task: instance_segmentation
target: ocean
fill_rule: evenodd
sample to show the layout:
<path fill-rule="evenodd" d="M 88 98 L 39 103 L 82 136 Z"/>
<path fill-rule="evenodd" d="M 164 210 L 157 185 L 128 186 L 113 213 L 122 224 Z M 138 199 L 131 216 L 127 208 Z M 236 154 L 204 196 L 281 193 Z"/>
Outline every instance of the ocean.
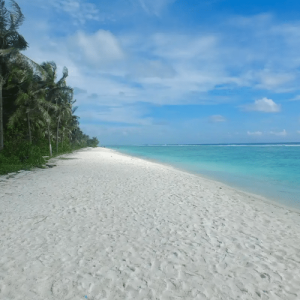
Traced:
<path fill-rule="evenodd" d="M 167 164 L 183 170 L 201 175 L 207 178 L 213 179 L 244 191 L 260 195 L 276 202 L 293 208 L 300 209 L 300 143 L 286 143 L 284 144 L 237 144 L 203 145 L 158 145 L 136 146 L 107 146 L 107 147 L 126 154 Z"/>

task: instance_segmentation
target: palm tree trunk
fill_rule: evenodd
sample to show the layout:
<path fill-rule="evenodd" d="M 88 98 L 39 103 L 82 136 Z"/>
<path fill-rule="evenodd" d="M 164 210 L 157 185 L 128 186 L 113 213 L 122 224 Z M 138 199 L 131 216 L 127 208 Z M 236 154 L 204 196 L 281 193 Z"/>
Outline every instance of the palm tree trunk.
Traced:
<path fill-rule="evenodd" d="M 2 150 L 4 146 L 3 137 L 4 133 L 3 126 L 3 100 L 2 95 L 3 79 L 1 75 L 0 76 L 0 151 Z M 1 73 L 1 68 L 0 71 Z"/>
<path fill-rule="evenodd" d="M 57 126 L 56 139 L 56 151 L 58 154 L 58 139 L 59 125 L 60 118 L 58 118 Z"/>
<path fill-rule="evenodd" d="M 29 113 L 28 111 L 27 115 L 28 125 L 29 139 L 30 144 L 32 144 L 31 128 L 30 124 Z"/>
<path fill-rule="evenodd" d="M 52 156 L 52 149 L 50 137 L 50 132 L 49 123 L 48 126 L 48 134 L 49 148 L 50 156 Z"/>

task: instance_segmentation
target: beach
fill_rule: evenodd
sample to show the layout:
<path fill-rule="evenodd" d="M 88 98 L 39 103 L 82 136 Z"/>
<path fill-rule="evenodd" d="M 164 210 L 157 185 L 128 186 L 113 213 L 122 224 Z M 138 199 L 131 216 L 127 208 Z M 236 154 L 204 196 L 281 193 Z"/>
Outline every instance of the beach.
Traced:
<path fill-rule="evenodd" d="M 300 212 L 265 201 L 262 197 L 248 194 L 217 182 L 164 165 L 121 154 L 113 150 L 99 147 L 81 150 L 52 160 L 53 168 L 36 170 L 0 177 L 0 299 L 8 300 L 17 299 L 76 299 L 165 299 L 271 299 L 300 299 Z"/>

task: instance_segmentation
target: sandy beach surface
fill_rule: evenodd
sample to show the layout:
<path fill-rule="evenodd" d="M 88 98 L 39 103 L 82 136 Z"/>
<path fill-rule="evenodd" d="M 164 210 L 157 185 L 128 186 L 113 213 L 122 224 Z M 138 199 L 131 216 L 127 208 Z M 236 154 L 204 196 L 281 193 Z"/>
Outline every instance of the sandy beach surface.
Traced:
<path fill-rule="evenodd" d="M 300 299 L 300 216 L 298 212 L 262 201 L 259 197 L 247 194 L 216 182 L 166 166 L 121 154 L 105 148 L 86 149 L 54 159 L 55 167 L 0 177 L 0 300 L 20 299 L 24 300 L 105 299 L 234 299 Z"/>

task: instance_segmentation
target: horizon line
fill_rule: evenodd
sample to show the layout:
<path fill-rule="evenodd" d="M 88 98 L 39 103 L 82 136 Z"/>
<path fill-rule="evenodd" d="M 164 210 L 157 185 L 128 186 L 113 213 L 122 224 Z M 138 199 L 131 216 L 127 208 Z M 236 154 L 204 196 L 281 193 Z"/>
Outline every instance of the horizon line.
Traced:
<path fill-rule="evenodd" d="M 300 144 L 300 142 L 266 142 L 264 143 L 203 143 L 199 144 L 189 143 L 191 144 L 180 143 L 172 144 L 174 143 L 168 144 L 169 143 L 155 144 L 108 144 L 98 145 L 101 146 L 167 146 L 190 145 L 196 145 L 194 146 L 201 145 L 276 145 L 295 144 Z"/>

